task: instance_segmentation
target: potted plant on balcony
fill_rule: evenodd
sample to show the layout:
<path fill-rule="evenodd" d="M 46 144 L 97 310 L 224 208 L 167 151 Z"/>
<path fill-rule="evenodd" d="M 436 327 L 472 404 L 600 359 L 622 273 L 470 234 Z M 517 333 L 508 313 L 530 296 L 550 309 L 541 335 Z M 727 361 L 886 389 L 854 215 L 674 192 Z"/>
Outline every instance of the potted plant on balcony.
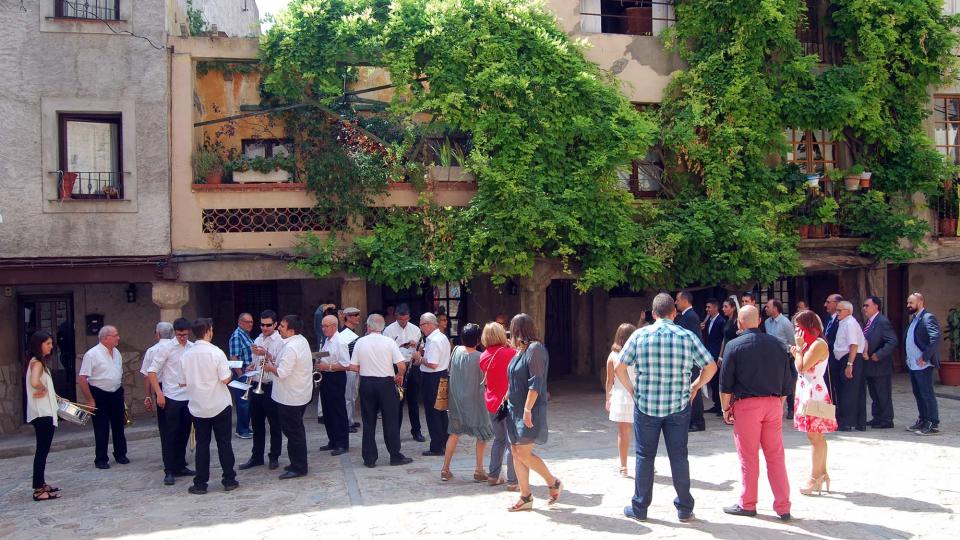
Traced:
<path fill-rule="evenodd" d="M 871 188 L 872 176 L 872 171 L 865 170 L 860 173 L 860 188 Z"/>
<path fill-rule="evenodd" d="M 820 195 L 812 198 L 810 202 L 810 224 L 809 237 L 812 239 L 818 239 L 827 238 L 829 235 L 830 226 L 836 222 L 837 213 L 839 208 L 837 202 L 831 197 Z"/>
<path fill-rule="evenodd" d="M 861 181 L 861 175 L 864 171 L 864 167 L 860 164 L 856 164 L 847 171 L 844 176 L 844 183 L 846 191 L 857 191 L 860 189 Z"/>
<path fill-rule="evenodd" d="M 958 191 L 960 188 L 955 182 L 945 186 L 942 195 L 939 196 L 937 202 L 938 232 L 940 237 L 956 237 L 958 234 L 958 213 L 960 213 L 960 197 L 958 197 Z"/>
<path fill-rule="evenodd" d="M 225 170 L 223 157 L 214 147 L 205 144 L 196 151 L 192 157 L 195 183 L 216 184 L 222 184 Z"/>
<path fill-rule="evenodd" d="M 295 168 L 295 161 L 292 156 L 278 155 L 269 158 L 257 156 L 253 157 L 241 156 L 226 163 L 227 170 L 233 172 L 233 181 L 237 183 L 278 183 L 290 181 L 292 172 Z"/>
<path fill-rule="evenodd" d="M 939 370 L 941 381 L 943 384 L 951 386 L 960 386 L 960 305 L 950 310 L 946 321 L 945 336 L 949 344 L 949 351 L 948 358 L 942 360 Z"/>

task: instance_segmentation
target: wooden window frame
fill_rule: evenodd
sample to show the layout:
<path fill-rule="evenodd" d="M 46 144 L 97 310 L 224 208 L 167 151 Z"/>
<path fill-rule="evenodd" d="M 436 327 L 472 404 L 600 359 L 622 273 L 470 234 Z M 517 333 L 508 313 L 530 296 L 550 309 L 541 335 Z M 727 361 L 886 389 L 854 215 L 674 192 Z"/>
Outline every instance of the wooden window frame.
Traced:
<path fill-rule="evenodd" d="M 839 167 L 838 143 L 832 141 L 831 133 L 827 130 L 803 130 L 787 128 L 787 142 L 791 149 L 789 153 L 793 154 L 794 158 L 786 161 L 800 165 L 803 173 L 822 173 Z M 821 152 L 821 159 L 815 159 L 814 153 L 807 150 L 817 145 L 831 148 L 832 159 L 827 159 L 825 150 Z M 815 131 L 824 135 L 823 140 L 815 141 L 814 136 Z M 797 157 L 800 153 L 800 146 L 804 146 L 805 157 L 801 159 Z M 800 139 L 795 138 L 797 133 L 802 134 Z M 822 169 L 817 169 L 817 164 L 822 165 Z"/>
<path fill-rule="evenodd" d="M 67 142 L 68 138 L 67 127 L 68 122 L 75 121 L 116 125 L 117 137 L 115 152 L 117 159 L 116 165 L 117 171 L 101 171 L 105 172 L 114 172 L 119 199 L 124 199 L 123 132 L 123 122 L 122 113 L 58 113 L 58 167 L 60 171 L 68 172 L 68 153 Z M 106 199 L 110 197 L 92 194 L 72 194 L 70 199 Z"/>

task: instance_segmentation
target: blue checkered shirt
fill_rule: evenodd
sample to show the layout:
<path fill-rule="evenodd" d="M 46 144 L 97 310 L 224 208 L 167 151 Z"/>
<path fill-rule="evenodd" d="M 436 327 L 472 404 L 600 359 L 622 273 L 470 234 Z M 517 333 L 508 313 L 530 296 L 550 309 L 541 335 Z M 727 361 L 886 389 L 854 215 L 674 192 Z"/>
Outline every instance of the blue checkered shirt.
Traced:
<path fill-rule="evenodd" d="M 243 362 L 244 370 L 252 361 L 252 352 L 251 348 L 253 341 L 250 337 L 247 332 L 238 326 L 229 339 L 229 355 L 232 359 L 234 357 Z"/>
<path fill-rule="evenodd" d="M 620 354 L 619 361 L 635 368 L 635 401 L 640 412 L 649 416 L 664 417 L 681 412 L 690 401 L 690 389 L 691 373 L 694 366 L 703 367 L 714 359 L 695 334 L 666 319 L 660 319 L 654 324 L 637 330 L 631 335 Z"/>

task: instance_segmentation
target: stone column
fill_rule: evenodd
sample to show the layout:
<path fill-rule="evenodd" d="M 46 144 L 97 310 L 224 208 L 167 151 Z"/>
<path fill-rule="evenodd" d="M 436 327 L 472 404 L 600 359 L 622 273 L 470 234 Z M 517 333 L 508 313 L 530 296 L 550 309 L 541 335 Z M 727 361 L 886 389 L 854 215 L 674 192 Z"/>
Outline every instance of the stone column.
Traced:
<path fill-rule="evenodd" d="M 182 308 L 189 300 L 189 292 L 190 288 L 188 283 L 172 282 L 152 282 L 152 302 L 160 308 L 160 321 L 170 322 L 182 316 Z"/>
<path fill-rule="evenodd" d="M 545 339 L 546 290 L 553 278 L 553 269 L 546 263 L 539 261 L 535 263 L 531 277 L 520 278 L 516 280 L 520 288 L 520 307 L 521 311 L 532 317 L 535 323 L 537 330 L 541 335 L 541 339 Z"/>
<path fill-rule="evenodd" d="M 365 279 L 354 276 L 348 276 L 343 279 L 341 286 L 341 301 L 340 308 L 355 307 L 361 311 L 361 324 L 365 323 L 367 312 L 367 298 L 366 289 L 367 283 Z"/>

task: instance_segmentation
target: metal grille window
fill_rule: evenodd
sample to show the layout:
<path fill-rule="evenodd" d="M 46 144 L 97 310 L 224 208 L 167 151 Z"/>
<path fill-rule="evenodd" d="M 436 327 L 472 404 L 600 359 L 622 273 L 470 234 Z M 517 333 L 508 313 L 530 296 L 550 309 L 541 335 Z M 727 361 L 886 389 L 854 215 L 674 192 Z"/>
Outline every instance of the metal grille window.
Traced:
<path fill-rule="evenodd" d="M 672 25 L 676 20 L 672 2 L 665 0 L 580 0 L 581 30 L 587 33 L 596 33 L 619 34 L 654 36 L 658 35 L 667 27 Z"/>
<path fill-rule="evenodd" d="M 787 157 L 788 162 L 800 165 L 802 171 L 806 173 L 821 173 L 837 167 L 837 156 L 836 143 L 831 141 L 829 131 L 821 130 L 804 131 L 792 129 L 787 129 L 786 136 L 789 146 Z"/>
<path fill-rule="evenodd" d="M 465 304 L 461 284 L 458 282 L 447 282 L 432 286 L 432 309 L 436 315 L 445 314 L 448 318 L 449 323 L 448 334 L 451 338 L 455 338 L 459 336 L 461 327 L 466 321 Z"/>
<path fill-rule="evenodd" d="M 55 17 L 62 18 L 72 18 L 101 20 L 120 20 L 120 0 L 54 0 L 55 8 Z"/>
<path fill-rule="evenodd" d="M 247 208 L 225 209 L 202 209 L 202 229 L 204 233 L 237 233 L 325 231 L 331 229 L 332 225 L 330 219 L 322 215 L 314 208 Z"/>
<path fill-rule="evenodd" d="M 765 287 L 759 287 L 758 307 L 759 306 L 762 314 L 764 305 L 771 299 L 777 299 L 783 304 L 783 313 L 788 316 L 792 313 L 794 284 L 792 279 L 786 278 L 781 278 Z"/>
<path fill-rule="evenodd" d="M 74 114 L 60 113 L 59 118 L 59 169 L 62 173 L 59 179 L 61 198 L 86 199 L 123 199 L 122 141 L 121 116 L 117 114 Z"/>

